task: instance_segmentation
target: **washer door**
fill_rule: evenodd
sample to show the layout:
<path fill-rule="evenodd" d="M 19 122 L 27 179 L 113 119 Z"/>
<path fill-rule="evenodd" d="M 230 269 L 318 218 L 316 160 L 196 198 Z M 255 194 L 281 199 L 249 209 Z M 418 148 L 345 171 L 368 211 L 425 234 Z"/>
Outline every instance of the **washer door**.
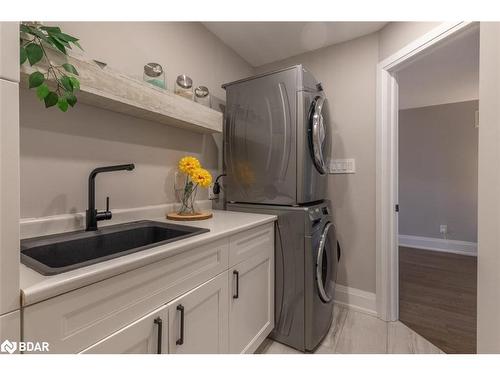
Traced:
<path fill-rule="evenodd" d="M 325 303 L 332 302 L 337 268 L 337 259 L 335 259 L 333 248 L 336 244 L 332 242 L 335 237 L 335 228 L 332 222 L 328 222 L 325 226 L 321 235 L 316 262 L 316 281 L 320 299 Z"/>
<path fill-rule="evenodd" d="M 328 100 L 322 96 L 318 96 L 312 101 L 310 112 L 308 134 L 311 157 L 316 168 L 320 174 L 326 174 L 328 171 L 327 162 L 326 158 L 330 155 L 330 147 L 331 143 L 330 136 L 328 133 L 329 119 Z"/>

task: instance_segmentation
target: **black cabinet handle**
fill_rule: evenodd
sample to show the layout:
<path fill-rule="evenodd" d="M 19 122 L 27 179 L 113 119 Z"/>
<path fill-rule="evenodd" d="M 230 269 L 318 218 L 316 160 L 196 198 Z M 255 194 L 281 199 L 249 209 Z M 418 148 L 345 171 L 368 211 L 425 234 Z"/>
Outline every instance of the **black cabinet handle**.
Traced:
<path fill-rule="evenodd" d="M 180 338 L 176 341 L 176 345 L 183 345 L 184 341 L 184 306 L 182 305 L 178 305 L 176 309 L 181 312 L 180 323 Z"/>
<path fill-rule="evenodd" d="M 236 270 L 234 270 L 233 273 L 234 276 L 236 276 L 236 291 L 234 295 L 233 293 L 233 299 L 238 299 L 239 297 L 239 272 Z"/>
<path fill-rule="evenodd" d="M 162 331 L 163 331 L 162 327 L 163 323 L 161 318 L 159 317 L 158 317 L 154 319 L 154 325 L 155 323 L 158 327 L 157 340 L 157 354 L 162 354 Z"/>

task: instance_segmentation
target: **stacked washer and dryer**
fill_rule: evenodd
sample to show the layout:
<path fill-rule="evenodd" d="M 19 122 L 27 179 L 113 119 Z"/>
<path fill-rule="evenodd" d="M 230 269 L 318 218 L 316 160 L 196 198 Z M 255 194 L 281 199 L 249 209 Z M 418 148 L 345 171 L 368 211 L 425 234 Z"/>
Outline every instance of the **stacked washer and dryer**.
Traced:
<path fill-rule="evenodd" d="M 336 277 L 340 255 L 330 204 L 326 199 L 328 158 L 331 152 L 331 139 L 327 101 L 320 84 L 301 64 L 288 68 L 222 85 L 228 94 L 224 123 L 224 140 L 225 196 L 227 210 L 273 214 L 278 216 L 275 233 L 275 328 L 271 335 L 273 339 L 302 351 L 313 351 L 328 332 L 333 316 L 333 302 Z"/>

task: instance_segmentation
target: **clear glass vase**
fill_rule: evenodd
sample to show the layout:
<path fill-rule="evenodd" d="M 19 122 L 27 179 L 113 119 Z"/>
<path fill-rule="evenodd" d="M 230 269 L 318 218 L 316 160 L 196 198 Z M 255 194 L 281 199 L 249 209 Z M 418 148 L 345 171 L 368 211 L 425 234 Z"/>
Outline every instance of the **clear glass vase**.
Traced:
<path fill-rule="evenodd" d="M 181 197 L 181 208 L 176 212 L 180 215 L 192 215 L 196 214 L 195 206 L 195 202 L 197 191 L 197 186 L 192 181 L 188 181 L 185 185 L 183 193 Z"/>

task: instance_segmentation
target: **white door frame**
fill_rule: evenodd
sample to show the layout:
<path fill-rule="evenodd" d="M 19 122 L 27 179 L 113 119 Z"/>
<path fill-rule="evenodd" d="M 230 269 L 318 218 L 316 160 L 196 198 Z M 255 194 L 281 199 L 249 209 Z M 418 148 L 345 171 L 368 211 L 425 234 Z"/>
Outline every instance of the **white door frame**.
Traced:
<path fill-rule="evenodd" d="M 395 206 L 398 202 L 398 87 L 396 76 L 397 72 L 412 62 L 433 50 L 447 39 L 475 24 L 471 22 L 444 23 L 432 30 L 382 61 L 377 66 L 377 81 L 376 160 L 376 289 L 377 311 L 379 318 L 386 321 L 398 320 L 399 315 L 398 240 L 398 221 Z"/>

